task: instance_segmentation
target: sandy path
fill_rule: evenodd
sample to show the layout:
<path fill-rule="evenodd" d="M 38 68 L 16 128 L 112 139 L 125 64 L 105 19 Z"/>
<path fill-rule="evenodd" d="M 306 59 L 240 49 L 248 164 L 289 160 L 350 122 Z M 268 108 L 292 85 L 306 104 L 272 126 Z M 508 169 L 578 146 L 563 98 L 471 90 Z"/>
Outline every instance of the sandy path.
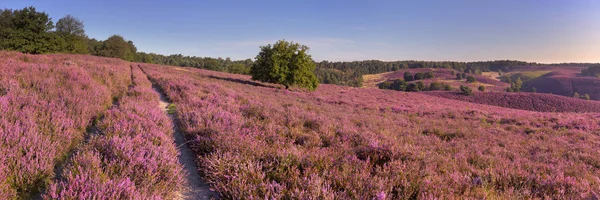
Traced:
<path fill-rule="evenodd" d="M 167 107 L 170 103 L 167 99 L 165 95 L 157 86 L 153 85 L 153 89 L 160 94 L 160 101 L 158 106 L 168 115 L 171 120 L 173 124 L 174 130 L 174 135 L 176 144 L 180 153 L 178 158 L 180 163 L 184 166 L 184 170 L 186 174 L 186 183 L 187 187 L 182 192 L 179 199 L 218 199 L 219 197 L 217 193 L 210 190 L 209 185 L 205 181 L 200 178 L 196 164 L 195 160 L 196 156 L 195 155 L 186 143 L 186 140 L 182 132 L 177 125 L 177 120 L 174 114 L 168 114 Z"/>

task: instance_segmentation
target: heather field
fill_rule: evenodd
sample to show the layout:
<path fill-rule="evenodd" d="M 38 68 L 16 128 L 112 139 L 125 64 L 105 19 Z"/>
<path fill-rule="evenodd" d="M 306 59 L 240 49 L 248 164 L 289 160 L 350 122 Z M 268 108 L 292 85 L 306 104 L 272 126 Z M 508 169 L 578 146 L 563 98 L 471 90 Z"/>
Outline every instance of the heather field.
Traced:
<path fill-rule="evenodd" d="M 470 97 L 447 92 L 408 93 L 372 88 L 358 88 L 321 84 L 314 93 L 295 88 L 286 91 L 283 86 L 252 81 L 249 76 L 197 69 L 127 62 L 114 59 L 74 55 L 30 55 L 0 51 L 2 73 L 0 77 L 0 149 L 4 156 L 0 157 L 0 196 L 4 199 L 180 199 L 185 189 L 187 173 L 178 159 L 180 149 L 175 144 L 173 123 L 159 105 L 159 94 L 153 90 L 153 83 L 163 91 L 172 103 L 169 107 L 194 154 L 202 178 L 224 199 L 495 199 L 577 199 L 597 197 L 600 189 L 600 107 L 593 102 L 545 94 L 478 92 Z M 486 101 L 473 103 L 461 98 L 472 98 Z"/>
<path fill-rule="evenodd" d="M 435 97 L 418 93 L 408 93 L 368 88 L 355 88 L 322 84 L 315 92 L 282 89 L 278 86 L 251 81 L 248 76 L 238 75 L 195 69 L 141 64 L 141 68 L 163 89 L 174 104 L 180 124 L 198 158 L 198 163 L 206 179 L 224 198 L 271 199 L 453 199 L 475 198 L 496 199 L 579 199 L 596 197 L 600 189 L 600 113 L 548 113 L 518 110 Z"/>
<path fill-rule="evenodd" d="M 472 95 L 467 96 L 458 92 L 436 92 L 427 92 L 424 94 L 445 98 L 481 104 L 525 110 L 544 112 L 572 112 L 577 113 L 596 112 L 600 112 L 600 101 L 591 101 L 556 95 L 539 93 L 529 93 L 521 92 L 517 93 L 497 92 L 476 92 Z"/>
<path fill-rule="evenodd" d="M 138 67 L 132 67 L 129 62 L 119 60 L 88 56 L 66 55 L 27 55 L 10 52 L 0 52 L 2 73 L 0 75 L 0 107 L 2 111 L 0 118 L 0 150 L 3 155 L 0 159 L 0 198 L 5 199 L 25 199 L 42 197 L 46 199 L 171 199 L 177 197 L 182 190 L 183 178 L 182 167 L 177 161 L 178 152 L 173 141 L 173 127 L 167 116 L 158 106 L 159 94 L 153 91 L 151 83 Z"/>
<path fill-rule="evenodd" d="M 178 153 L 172 137 L 173 132 L 171 123 L 163 111 L 158 107 L 159 95 L 152 90 L 152 85 L 138 67 L 132 67 L 131 76 L 133 80 L 125 96 L 119 99 L 111 109 L 95 124 L 98 130 L 85 144 L 78 148 L 77 152 L 70 160 L 59 179 L 51 184 L 45 198 L 50 199 L 174 199 L 182 187 L 183 179 L 182 167 L 177 160 Z"/>
<path fill-rule="evenodd" d="M 0 51 L 0 111 L 0 150 L 1 154 L 0 163 L 0 196 L 8 199 L 15 198 L 27 198 L 34 194 L 39 193 L 55 175 L 55 168 L 63 163 L 71 150 L 84 140 L 84 136 L 89 124 L 111 106 L 113 100 L 123 96 L 130 81 L 129 76 L 129 64 L 125 61 L 87 56 L 67 55 L 49 55 L 35 56 L 18 53 Z"/>

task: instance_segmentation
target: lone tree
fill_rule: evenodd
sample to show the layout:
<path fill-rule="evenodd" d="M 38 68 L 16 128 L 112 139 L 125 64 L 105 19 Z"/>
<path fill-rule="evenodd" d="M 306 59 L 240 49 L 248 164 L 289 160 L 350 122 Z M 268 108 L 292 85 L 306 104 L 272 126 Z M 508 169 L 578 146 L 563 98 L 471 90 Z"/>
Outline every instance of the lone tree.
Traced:
<path fill-rule="evenodd" d="M 261 52 L 256 56 L 256 60 L 249 71 L 253 80 L 279 84 L 283 84 L 287 89 L 290 86 L 297 86 L 305 88 L 313 92 L 317 87 L 319 83 L 314 72 L 316 68 L 316 64 L 308 53 L 309 47 L 297 43 L 280 40 L 273 45 L 261 46 Z"/>

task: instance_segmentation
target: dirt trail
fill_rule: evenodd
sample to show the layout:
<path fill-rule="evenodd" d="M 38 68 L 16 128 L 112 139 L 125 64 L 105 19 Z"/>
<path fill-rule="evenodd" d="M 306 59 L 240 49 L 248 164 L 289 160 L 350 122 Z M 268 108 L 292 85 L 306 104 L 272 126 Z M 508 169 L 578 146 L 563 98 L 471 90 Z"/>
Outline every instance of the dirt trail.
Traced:
<path fill-rule="evenodd" d="M 186 140 L 182 132 L 177 125 L 177 120 L 174 114 L 169 114 L 167 108 L 170 103 L 167 99 L 165 95 L 159 87 L 153 84 L 153 88 L 160 96 L 160 101 L 158 106 L 168 115 L 171 120 L 173 124 L 174 130 L 174 135 L 176 144 L 180 153 L 178 158 L 180 163 L 184 166 L 184 170 L 186 174 L 186 183 L 187 187 L 180 195 L 180 199 L 220 199 L 217 193 L 210 190 L 208 183 L 201 179 L 199 175 L 195 160 L 196 156 L 189 147 L 186 142 Z"/>

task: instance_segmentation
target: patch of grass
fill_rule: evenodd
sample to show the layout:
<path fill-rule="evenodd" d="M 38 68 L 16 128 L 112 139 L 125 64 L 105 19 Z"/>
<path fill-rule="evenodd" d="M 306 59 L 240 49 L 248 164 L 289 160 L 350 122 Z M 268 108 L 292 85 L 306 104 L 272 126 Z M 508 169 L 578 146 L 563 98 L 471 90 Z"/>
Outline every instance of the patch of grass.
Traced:
<path fill-rule="evenodd" d="M 500 77 L 501 81 L 506 82 L 508 82 L 508 78 L 510 77 L 510 79 L 514 81 L 518 79 L 519 77 L 524 82 L 534 79 L 549 73 L 553 71 L 547 70 L 538 70 L 536 71 L 524 71 L 520 72 L 508 73 Z"/>
<path fill-rule="evenodd" d="M 172 103 L 167 106 L 167 110 L 168 114 L 175 114 L 176 112 L 176 105 L 173 103 Z"/>

